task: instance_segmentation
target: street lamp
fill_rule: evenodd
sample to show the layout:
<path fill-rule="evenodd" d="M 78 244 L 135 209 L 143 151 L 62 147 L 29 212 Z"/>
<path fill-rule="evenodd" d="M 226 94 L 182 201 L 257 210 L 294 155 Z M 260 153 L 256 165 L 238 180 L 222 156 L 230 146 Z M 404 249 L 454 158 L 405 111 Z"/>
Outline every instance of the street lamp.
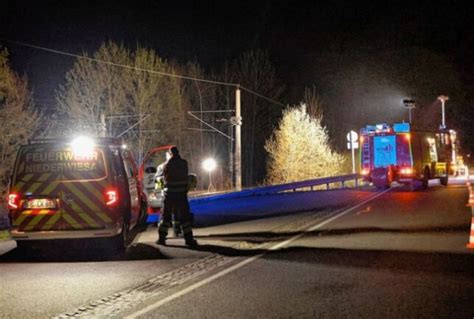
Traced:
<path fill-rule="evenodd" d="M 415 101 L 411 99 L 404 99 L 403 102 L 404 107 L 409 109 L 409 122 L 411 125 L 412 119 L 412 114 L 411 112 L 414 107 L 415 109 Z"/>
<path fill-rule="evenodd" d="M 209 182 L 208 191 L 209 191 L 213 188 L 212 183 L 212 171 L 214 171 L 217 166 L 217 165 L 216 161 L 212 158 L 206 158 L 202 163 L 202 168 L 209 173 Z"/>
<path fill-rule="evenodd" d="M 439 95 L 437 99 L 441 101 L 442 109 L 442 121 L 441 128 L 444 129 L 446 128 L 445 121 L 445 103 L 448 99 L 449 101 L 449 97 L 445 95 Z"/>

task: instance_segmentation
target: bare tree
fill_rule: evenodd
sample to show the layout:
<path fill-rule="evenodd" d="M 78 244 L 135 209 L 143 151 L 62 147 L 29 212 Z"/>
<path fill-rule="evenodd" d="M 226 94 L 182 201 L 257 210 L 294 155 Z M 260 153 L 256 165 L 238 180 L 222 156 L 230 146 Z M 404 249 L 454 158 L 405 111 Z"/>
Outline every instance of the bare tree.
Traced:
<path fill-rule="evenodd" d="M 323 109 L 321 105 L 321 101 L 318 94 L 316 93 L 316 89 L 314 85 L 313 86 L 310 90 L 310 88 L 305 88 L 303 98 L 303 102 L 306 106 L 306 110 L 309 116 L 313 118 L 319 119 L 323 120 L 323 113 L 324 115 Z"/>
<path fill-rule="evenodd" d="M 154 50 L 138 47 L 133 51 L 115 43 L 110 42 L 104 44 L 92 55 L 93 59 L 114 63 L 115 65 L 82 59 L 78 59 L 73 67 L 66 76 L 66 84 L 58 89 L 57 96 L 60 116 L 64 119 L 62 123 L 73 129 L 75 134 L 85 130 L 90 134 L 97 135 L 99 131 L 100 113 L 106 114 L 107 122 L 108 136 L 123 136 L 141 158 L 145 151 L 155 146 L 174 144 L 181 146 L 183 142 L 184 127 L 183 120 L 186 115 L 186 103 L 183 102 L 181 81 L 175 77 L 162 75 L 142 70 L 149 70 L 171 74 L 176 73 L 174 68 L 165 60 L 159 57 Z M 118 64 L 133 67 L 128 69 L 117 65 Z M 59 131 L 63 136 L 65 129 L 60 127 Z"/>
<path fill-rule="evenodd" d="M 232 151 L 229 147 L 230 140 L 220 132 L 231 136 L 230 130 L 232 127 L 230 124 L 231 113 L 224 111 L 229 109 L 228 104 L 220 100 L 221 87 L 214 84 L 193 80 L 184 83 L 184 95 L 189 99 L 190 107 L 194 117 L 189 116 L 187 121 L 188 127 L 188 133 L 189 149 L 192 153 L 192 158 L 195 163 L 194 169 L 198 172 L 202 172 L 201 186 L 206 188 L 209 183 L 207 172 L 202 171 L 201 164 L 206 157 L 214 157 L 218 163 L 218 170 L 213 175 L 213 186 L 219 189 L 230 187 L 232 175 L 229 166 L 232 155 Z M 202 78 L 223 81 L 213 74 L 206 73 L 204 69 L 196 62 L 190 63 L 184 65 L 183 72 L 188 76 L 197 79 Z"/>
<path fill-rule="evenodd" d="M 26 77 L 21 77 L 11 70 L 8 64 L 8 53 L 6 49 L 0 50 L 0 124 L 0 162 L 1 190 L 3 195 L 7 190 L 7 183 L 13 164 L 18 146 L 27 142 L 35 133 L 38 127 L 40 121 L 40 117 L 39 113 L 33 110 L 33 104 L 32 95 L 28 88 L 28 82 Z"/>
<path fill-rule="evenodd" d="M 49 134 L 62 136 L 66 133 L 73 134 L 84 131 L 92 135 L 98 135 L 99 130 L 100 114 L 113 115 L 126 113 L 128 104 L 126 90 L 125 73 L 131 72 L 114 66 L 84 59 L 78 59 L 71 70 L 66 75 L 66 83 L 59 88 L 56 95 L 58 107 L 58 116 L 62 120 L 57 122 L 57 127 L 50 128 Z M 124 64 L 130 64 L 129 51 L 124 47 L 111 42 L 103 45 L 90 57 L 100 60 Z M 85 52 L 83 56 L 90 56 Z M 112 128 L 118 131 L 117 127 Z"/>
<path fill-rule="evenodd" d="M 242 129 L 243 155 L 242 161 L 244 170 L 243 172 L 245 185 L 251 185 L 260 180 L 265 176 L 265 163 L 264 159 L 266 154 L 262 146 L 269 137 L 281 114 L 281 107 L 258 97 L 244 92 L 242 96 L 242 109 L 243 125 Z M 268 53 L 258 50 L 244 53 L 233 65 L 233 82 L 238 83 L 249 89 L 274 100 L 278 100 L 283 92 L 284 87 L 278 79 L 275 68 L 271 62 Z"/>
<path fill-rule="evenodd" d="M 138 125 L 137 130 L 132 130 L 128 136 L 134 141 L 136 149 L 140 150 L 141 153 L 153 147 L 170 144 L 174 144 L 182 149 L 185 145 L 184 141 L 186 133 L 186 128 L 187 104 L 182 94 L 182 81 L 174 77 L 157 75 L 149 72 L 133 71 L 126 73 L 126 85 L 125 89 L 127 93 L 128 101 L 126 113 L 139 115 L 138 119 L 148 118 Z M 132 55 L 132 65 L 138 68 L 152 70 L 172 74 L 179 73 L 167 61 L 159 57 L 154 50 L 142 48 L 138 47 Z M 127 123 L 129 128 L 134 123 Z"/>

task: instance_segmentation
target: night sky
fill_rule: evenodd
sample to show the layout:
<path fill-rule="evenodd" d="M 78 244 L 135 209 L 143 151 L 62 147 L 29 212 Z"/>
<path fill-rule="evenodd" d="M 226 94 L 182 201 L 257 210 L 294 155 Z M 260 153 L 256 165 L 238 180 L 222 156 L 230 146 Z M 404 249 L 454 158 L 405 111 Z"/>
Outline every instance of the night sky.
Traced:
<path fill-rule="evenodd" d="M 412 46 L 422 47 L 441 55 L 454 64 L 462 79 L 467 85 L 474 79 L 473 67 L 474 39 L 474 14 L 468 1 L 446 1 L 441 3 L 430 1 L 393 2 L 377 1 L 368 2 L 348 1 L 248 1 L 131 1 L 127 2 L 47 1 L 17 1 L 2 1 L 2 14 L 0 24 L 0 38 L 24 42 L 73 53 L 92 52 L 104 41 L 111 40 L 133 47 L 137 44 L 153 48 L 163 57 L 185 63 L 190 60 L 196 61 L 209 70 L 237 57 L 247 50 L 258 48 L 267 50 L 288 88 L 285 104 L 297 102 L 303 87 L 318 81 L 319 69 L 312 63 L 328 52 L 349 52 L 360 49 L 381 50 Z M 16 71 L 28 75 L 38 103 L 47 106 L 54 103 L 54 90 L 63 82 L 65 73 L 73 65 L 74 59 L 19 46 L 3 41 L 3 45 L 9 49 L 12 66 Z"/>

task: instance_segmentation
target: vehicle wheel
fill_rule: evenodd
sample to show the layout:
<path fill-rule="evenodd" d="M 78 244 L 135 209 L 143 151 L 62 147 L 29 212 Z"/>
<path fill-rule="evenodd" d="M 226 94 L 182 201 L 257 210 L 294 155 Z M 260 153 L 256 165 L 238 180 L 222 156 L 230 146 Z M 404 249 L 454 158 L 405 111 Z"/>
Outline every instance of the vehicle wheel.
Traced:
<path fill-rule="evenodd" d="M 129 244 L 130 235 L 129 237 L 130 231 L 130 227 L 129 222 L 128 222 L 124 220 L 122 226 L 122 230 L 120 234 L 114 237 L 112 241 L 114 249 L 119 252 L 123 251 L 127 248 L 130 243 Z"/>
<path fill-rule="evenodd" d="M 377 189 L 378 190 L 382 190 L 388 188 L 390 185 L 389 177 L 390 175 L 390 169 L 388 168 L 377 168 L 372 171 L 371 175 L 371 179 L 373 183 L 373 184 Z"/>
<path fill-rule="evenodd" d="M 140 216 L 138 222 L 139 225 L 145 225 L 148 217 L 147 208 L 147 204 L 143 202 L 142 203 L 140 207 Z"/>
<path fill-rule="evenodd" d="M 447 186 L 448 184 L 448 178 L 449 178 L 447 174 L 446 176 L 440 177 L 440 184 L 444 186 Z"/>
<path fill-rule="evenodd" d="M 422 187 L 425 191 L 428 188 L 430 176 L 430 170 L 427 168 L 425 168 L 423 177 L 422 182 Z"/>
<path fill-rule="evenodd" d="M 393 170 L 391 166 L 390 165 L 387 169 L 386 176 L 386 188 L 390 188 L 393 181 L 394 175 Z"/>

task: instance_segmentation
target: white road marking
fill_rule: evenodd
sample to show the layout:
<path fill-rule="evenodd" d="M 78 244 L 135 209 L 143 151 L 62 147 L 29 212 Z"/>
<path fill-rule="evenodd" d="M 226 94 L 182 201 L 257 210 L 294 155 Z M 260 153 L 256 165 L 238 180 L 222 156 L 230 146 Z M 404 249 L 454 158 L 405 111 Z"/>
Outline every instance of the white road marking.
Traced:
<path fill-rule="evenodd" d="M 16 248 L 17 246 L 17 242 L 11 239 L 10 239 L 8 240 L 0 240 L 0 255 L 6 254 L 8 252 Z"/>
<path fill-rule="evenodd" d="M 180 297 L 192 291 L 232 272 L 264 256 L 267 253 L 263 253 L 248 258 L 240 262 L 235 265 L 221 271 L 196 283 L 181 290 L 146 307 L 125 317 L 128 319 L 136 318 L 147 313 L 155 310 L 163 305 Z M 300 238 L 307 233 L 318 229 L 345 215 L 354 210 L 379 197 L 391 190 L 393 188 L 389 188 L 352 207 L 347 209 L 336 215 L 307 229 L 301 233 L 287 240 L 270 247 L 269 250 L 272 251 L 279 249 Z"/>

